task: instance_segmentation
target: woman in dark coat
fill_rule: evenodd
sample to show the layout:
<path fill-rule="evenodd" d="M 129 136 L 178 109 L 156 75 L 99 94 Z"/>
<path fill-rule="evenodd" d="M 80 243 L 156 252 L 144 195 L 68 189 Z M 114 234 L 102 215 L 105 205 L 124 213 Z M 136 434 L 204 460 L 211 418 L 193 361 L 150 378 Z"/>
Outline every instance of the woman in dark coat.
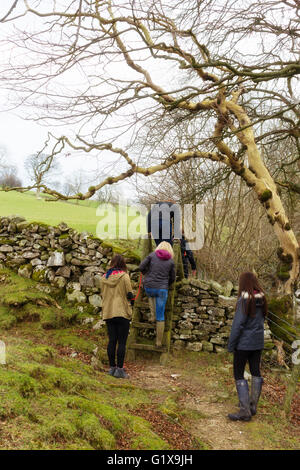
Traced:
<path fill-rule="evenodd" d="M 228 348 L 229 352 L 234 352 L 234 376 L 240 405 L 240 409 L 238 413 L 228 415 L 231 420 L 238 420 L 249 421 L 252 415 L 255 415 L 258 402 L 261 392 L 263 381 L 260 371 L 260 363 L 262 351 L 264 347 L 264 320 L 267 314 L 267 302 L 263 290 L 260 285 L 256 276 L 250 272 L 245 272 L 241 274 L 239 281 L 239 290 L 235 316 L 232 325 Z M 251 384 L 251 394 L 249 395 L 248 381 L 244 379 L 245 366 L 248 361 L 252 377 Z"/>
<path fill-rule="evenodd" d="M 144 275 L 144 286 L 146 294 L 149 298 L 150 310 L 151 314 L 150 321 L 156 321 L 156 346 L 161 348 L 165 325 L 165 309 L 167 301 L 169 287 L 175 280 L 175 264 L 173 260 L 174 255 L 172 247 L 168 242 L 164 241 L 159 244 L 154 252 L 147 256 L 140 264 L 139 269 Z"/>

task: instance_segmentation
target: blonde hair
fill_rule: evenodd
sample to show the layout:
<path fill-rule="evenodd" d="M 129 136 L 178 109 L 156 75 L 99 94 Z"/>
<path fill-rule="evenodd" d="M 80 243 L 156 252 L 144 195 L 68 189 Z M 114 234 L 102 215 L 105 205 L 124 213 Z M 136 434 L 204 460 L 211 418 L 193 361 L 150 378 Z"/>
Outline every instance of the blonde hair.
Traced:
<path fill-rule="evenodd" d="M 172 247 L 171 244 L 165 241 L 163 241 L 156 247 L 155 251 L 160 250 L 164 250 L 170 253 L 173 259 L 174 257 L 174 252 Z"/>

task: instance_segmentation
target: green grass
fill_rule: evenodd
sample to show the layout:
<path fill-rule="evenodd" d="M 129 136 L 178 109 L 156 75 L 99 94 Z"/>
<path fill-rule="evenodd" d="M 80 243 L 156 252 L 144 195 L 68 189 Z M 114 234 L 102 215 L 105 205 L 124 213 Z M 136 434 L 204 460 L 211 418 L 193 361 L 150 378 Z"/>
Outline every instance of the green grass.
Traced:
<path fill-rule="evenodd" d="M 57 225 L 62 221 L 80 232 L 87 231 L 95 235 L 97 224 L 100 218 L 96 216 L 96 208 L 82 205 L 69 204 L 64 202 L 47 202 L 43 199 L 38 201 L 33 194 L 27 193 L 22 194 L 15 192 L 0 192 L 0 216 L 18 215 L 23 216 L 28 222 L 38 221 L 46 223 L 50 225 Z"/>
<path fill-rule="evenodd" d="M 0 418 L 1 436 L 0 449 L 86 449 L 105 450 L 120 448 L 119 440 L 125 436 L 128 442 L 132 442 L 132 448 L 157 450 L 170 448 L 169 444 L 154 430 L 148 421 L 135 415 L 134 410 L 144 404 L 151 404 L 153 400 L 164 400 L 164 393 L 149 391 L 122 381 L 118 381 L 104 372 L 95 371 L 89 364 L 62 354 L 62 349 L 69 348 L 79 354 L 90 355 L 97 344 L 103 355 L 106 347 L 106 331 L 93 332 L 90 327 L 81 325 L 82 314 L 60 300 L 61 310 L 53 305 L 51 297 L 38 291 L 33 281 L 20 278 L 8 269 L 1 269 L 0 296 L 4 303 L 0 307 L 0 338 L 5 342 L 7 354 L 6 365 L 0 365 Z M 10 300 L 14 290 L 15 301 Z M 49 311 L 54 314 L 49 320 Z M 45 324 L 46 317 L 49 323 Z"/>
<path fill-rule="evenodd" d="M 54 226 L 63 221 L 69 226 L 80 232 L 87 231 L 96 236 L 97 225 L 101 220 L 103 216 L 97 216 L 96 212 L 99 205 L 96 201 L 78 201 L 78 204 L 74 203 L 60 201 L 46 202 L 44 197 L 41 201 L 36 199 L 34 193 L 30 193 L 6 192 L 0 191 L 0 216 L 21 215 L 29 222 L 38 221 Z M 114 221 L 114 217 L 110 213 L 109 222 L 112 229 L 118 234 L 119 227 L 118 220 Z M 132 216 L 129 221 L 135 219 Z"/>

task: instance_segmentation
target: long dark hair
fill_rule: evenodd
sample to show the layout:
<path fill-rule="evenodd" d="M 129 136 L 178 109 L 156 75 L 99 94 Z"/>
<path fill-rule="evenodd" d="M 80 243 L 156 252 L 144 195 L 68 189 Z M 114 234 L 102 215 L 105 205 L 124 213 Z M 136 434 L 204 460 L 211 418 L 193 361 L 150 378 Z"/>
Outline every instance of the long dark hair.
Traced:
<path fill-rule="evenodd" d="M 121 270 L 127 272 L 127 268 L 125 260 L 123 256 L 119 254 L 115 254 L 111 260 L 110 265 L 109 264 L 110 269 Z"/>
<path fill-rule="evenodd" d="M 263 303 L 262 308 L 263 306 L 263 312 L 264 316 L 267 316 L 268 310 L 267 302 L 266 297 L 264 291 L 259 282 L 255 274 L 251 272 L 244 272 L 240 275 L 239 282 L 239 286 L 238 297 L 239 299 L 243 292 L 249 293 L 246 304 L 245 313 L 248 315 L 255 316 L 255 309 L 256 303 L 255 298 L 255 294 L 259 293 L 263 294 L 262 299 Z"/>

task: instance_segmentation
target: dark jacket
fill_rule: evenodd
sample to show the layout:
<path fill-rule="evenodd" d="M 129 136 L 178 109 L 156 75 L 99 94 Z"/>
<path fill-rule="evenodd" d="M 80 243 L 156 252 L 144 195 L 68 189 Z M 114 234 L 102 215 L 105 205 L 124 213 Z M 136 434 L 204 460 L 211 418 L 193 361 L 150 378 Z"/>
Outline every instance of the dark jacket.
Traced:
<path fill-rule="evenodd" d="M 262 350 L 264 347 L 264 319 L 263 308 L 265 300 L 263 293 L 255 293 L 255 299 L 256 305 L 255 312 L 255 316 L 247 315 L 245 312 L 247 302 L 249 294 L 246 292 L 242 292 L 242 294 L 238 300 L 237 307 L 232 326 L 228 346 L 228 351 L 232 353 L 235 349 L 240 350 Z"/>
<path fill-rule="evenodd" d="M 156 203 L 151 206 L 151 210 L 148 212 L 147 219 L 147 229 L 149 234 L 151 232 L 154 239 L 172 239 L 172 225 L 174 229 L 174 238 L 180 238 L 181 234 L 181 209 L 179 205 L 171 202 L 165 202 L 161 201 Z"/>
<path fill-rule="evenodd" d="M 196 270 L 196 264 L 193 253 L 189 248 L 189 245 L 184 235 L 182 235 L 182 237 L 180 241 L 181 247 L 181 251 L 184 267 L 188 274 L 188 261 L 190 262 L 192 270 Z"/>
<path fill-rule="evenodd" d="M 164 289 L 168 289 L 171 284 L 175 281 L 175 264 L 171 256 L 167 251 L 163 250 L 159 250 L 152 253 L 145 258 L 140 264 L 139 269 L 144 275 L 144 287 L 151 288 Z"/>

